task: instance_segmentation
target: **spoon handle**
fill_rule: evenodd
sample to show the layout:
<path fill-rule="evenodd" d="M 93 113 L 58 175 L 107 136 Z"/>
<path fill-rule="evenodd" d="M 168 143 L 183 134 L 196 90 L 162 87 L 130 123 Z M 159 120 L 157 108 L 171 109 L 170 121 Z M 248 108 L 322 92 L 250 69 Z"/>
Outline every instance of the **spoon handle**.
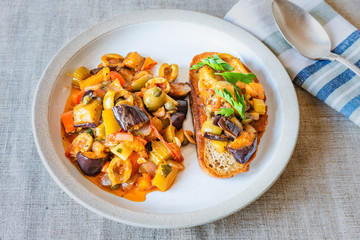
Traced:
<path fill-rule="evenodd" d="M 360 76 L 360 69 L 355 65 L 346 59 L 336 54 L 332 53 L 328 56 L 329 61 L 330 60 L 334 60 L 339 62 L 345 65 L 346 66 L 355 73 L 359 76 Z"/>

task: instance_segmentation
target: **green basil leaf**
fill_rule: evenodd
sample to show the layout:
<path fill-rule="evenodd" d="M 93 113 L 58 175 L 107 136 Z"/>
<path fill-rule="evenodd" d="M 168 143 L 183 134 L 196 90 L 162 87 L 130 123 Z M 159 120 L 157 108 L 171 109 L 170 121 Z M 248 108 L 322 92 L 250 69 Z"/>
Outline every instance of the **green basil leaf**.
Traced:
<path fill-rule="evenodd" d="M 215 54 L 214 54 L 212 58 L 211 57 L 207 57 L 207 58 L 201 60 L 201 62 L 199 62 L 191 67 L 190 70 L 197 69 L 203 66 L 203 65 L 207 65 L 217 71 L 231 71 L 235 69 L 232 67 L 227 63 L 223 61 L 220 57 Z"/>
<path fill-rule="evenodd" d="M 172 170 L 172 167 L 170 165 L 166 164 L 167 165 L 161 165 L 162 176 L 163 174 L 165 177 L 165 179 Z"/>
<path fill-rule="evenodd" d="M 121 185 L 120 184 L 116 184 L 116 185 L 109 187 L 114 190 L 118 190 L 119 189 Z"/>
<path fill-rule="evenodd" d="M 243 120 L 246 119 L 245 114 L 245 109 L 246 107 L 245 102 L 243 97 L 244 96 L 240 97 L 238 92 L 235 88 L 234 90 L 236 99 L 236 101 L 233 97 L 230 92 L 226 89 L 220 90 L 215 88 L 215 93 L 224 99 L 236 109 L 234 110 L 237 110 Z"/>
<path fill-rule="evenodd" d="M 218 55 L 214 54 L 213 57 L 217 63 L 221 65 L 224 68 L 222 69 L 226 69 L 223 71 L 233 71 L 234 69 L 234 68 L 220 58 Z"/>
<path fill-rule="evenodd" d="M 92 129 L 90 128 L 88 128 L 88 129 L 83 132 L 85 133 L 89 133 L 93 138 L 94 136 L 94 134 Z"/>
<path fill-rule="evenodd" d="M 234 94 L 237 102 L 240 102 L 241 100 L 239 93 L 237 90 L 234 90 Z"/>
<path fill-rule="evenodd" d="M 246 120 L 245 114 L 246 106 L 245 102 L 244 95 L 241 96 L 241 101 L 240 101 L 242 106 L 243 106 L 242 112 L 240 114 L 244 120 L 245 118 Z"/>
<path fill-rule="evenodd" d="M 190 70 L 197 69 L 203 66 L 205 64 L 203 62 L 199 62 L 198 64 L 193 65 L 190 69 Z"/>
<path fill-rule="evenodd" d="M 251 83 L 254 78 L 256 78 L 256 75 L 252 73 L 244 73 L 228 72 L 225 72 L 221 73 L 217 73 L 215 74 L 223 76 L 226 81 L 234 85 L 236 85 L 237 81 L 238 83 L 239 81 L 244 83 L 247 84 Z"/>
<path fill-rule="evenodd" d="M 238 103 L 240 103 L 241 107 L 242 105 L 241 111 L 238 111 L 240 115 L 243 118 L 241 119 L 246 119 L 245 116 L 245 110 L 246 106 L 245 104 L 244 95 L 241 95 L 241 98 L 237 90 L 233 91 L 235 92 L 235 95 Z"/>
<path fill-rule="evenodd" d="M 216 114 L 218 114 L 222 115 L 226 117 L 228 117 L 234 114 L 234 109 L 232 108 L 222 108 L 218 110 Z"/>

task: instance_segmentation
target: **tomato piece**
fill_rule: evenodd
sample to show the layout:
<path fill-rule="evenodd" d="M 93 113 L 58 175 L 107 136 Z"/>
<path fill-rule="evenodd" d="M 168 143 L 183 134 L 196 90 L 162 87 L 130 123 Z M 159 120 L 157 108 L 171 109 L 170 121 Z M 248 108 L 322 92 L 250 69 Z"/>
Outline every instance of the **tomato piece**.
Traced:
<path fill-rule="evenodd" d="M 149 173 L 142 173 L 141 177 L 138 178 L 138 183 L 137 187 L 139 191 L 145 191 L 150 190 L 153 186 L 151 182 L 151 177 Z"/>
<path fill-rule="evenodd" d="M 141 70 L 148 70 L 153 68 L 153 67 L 158 63 L 149 57 L 147 57 L 144 62 L 142 66 Z"/>
<path fill-rule="evenodd" d="M 105 91 L 101 89 L 97 89 L 96 91 L 95 89 L 95 95 L 98 97 L 104 97 L 106 93 Z"/>
<path fill-rule="evenodd" d="M 131 161 L 132 165 L 132 175 L 136 173 L 137 172 L 139 167 L 139 163 L 137 161 L 139 157 L 139 155 L 135 152 L 133 152 L 129 157 L 128 159 Z"/>
<path fill-rule="evenodd" d="M 125 80 L 124 79 L 118 72 L 114 71 L 110 71 L 110 75 L 111 81 L 115 81 L 117 78 L 120 82 L 120 83 L 122 87 L 125 83 Z"/>
<path fill-rule="evenodd" d="M 73 119 L 73 111 L 70 111 L 66 112 L 62 114 L 61 115 L 61 119 L 64 126 L 66 134 L 67 133 L 69 133 L 75 130 Z"/>
<path fill-rule="evenodd" d="M 111 162 L 106 162 L 102 169 L 101 168 L 101 172 L 106 173 L 109 167 L 110 163 Z"/>
<path fill-rule="evenodd" d="M 79 104 L 85 92 L 86 91 L 82 90 L 78 92 L 76 92 L 76 93 L 72 95 L 72 101 L 73 105 L 75 105 Z"/>

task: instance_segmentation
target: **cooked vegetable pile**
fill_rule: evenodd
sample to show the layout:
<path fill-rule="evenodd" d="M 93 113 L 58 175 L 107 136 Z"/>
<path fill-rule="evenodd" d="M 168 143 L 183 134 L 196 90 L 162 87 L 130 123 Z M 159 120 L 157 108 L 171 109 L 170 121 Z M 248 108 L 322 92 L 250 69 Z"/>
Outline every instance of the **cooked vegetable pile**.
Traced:
<path fill-rule="evenodd" d="M 255 75 L 249 72 L 238 59 L 228 54 L 222 53 L 218 55 L 214 53 L 212 57 L 205 58 L 191 67 L 190 70 L 196 70 L 199 75 L 198 89 L 200 93 L 199 96 L 205 109 L 207 119 L 202 124 L 201 131 L 201 135 L 205 138 L 209 139 L 212 146 L 219 153 L 230 152 L 238 163 L 244 164 L 248 162 L 257 149 L 258 132 L 267 125 L 254 127 L 257 123 L 261 123 L 259 119 L 266 114 L 265 96 L 263 86 L 257 80 Z"/>
<path fill-rule="evenodd" d="M 178 66 L 174 64 L 161 64 L 158 76 L 154 77 L 151 71 L 157 63 L 149 57 L 145 58 L 135 52 L 130 52 L 125 58 L 118 54 L 107 54 L 101 57 L 101 63 L 97 68 L 90 70 L 84 67 L 76 69 L 73 75 L 72 89 L 65 108 L 65 112 L 60 116 L 64 127 L 63 136 L 66 156 L 74 162 L 86 177 L 102 188 L 115 194 L 136 201 L 144 201 L 146 193 L 155 190 L 165 191 L 170 188 L 180 170 L 184 169 L 180 147 L 185 145 L 189 142 L 194 143 L 192 131 L 184 131 L 183 124 L 187 114 L 188 102 L 184 99 L 191 90 L 187 84 L 174 82 L 178 74 Z"/>

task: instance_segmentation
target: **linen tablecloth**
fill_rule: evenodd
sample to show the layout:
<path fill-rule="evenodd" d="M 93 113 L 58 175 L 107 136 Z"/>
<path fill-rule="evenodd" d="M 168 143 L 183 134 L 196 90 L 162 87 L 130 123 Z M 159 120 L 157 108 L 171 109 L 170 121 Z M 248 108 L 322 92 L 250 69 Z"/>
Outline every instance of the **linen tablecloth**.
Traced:
<path fill-rule="evenodd" d="M 189 1 L 171 0 L 167 1 L 153 0 L 69 1 L 46 1 L 2 0 L 0 4 L 0 77 L 0 158 L 0 239 L 196 239 L 333 239 L 360 239 L 360 128 L 301 89 L 296 88 L 300 107 L 301 119 L 299 136 L 295 151 L 284 173 L 268 192 L 246 208 L 224 219 L 201 226 L 191 228 L 167 230 L 137 228 L 108 220 L 88 210 L 77 203 L 61 190 L 51 178 L 42 164 L 33 141 L 31 129 L 31 104 L 38 81 L 47 64 L 60 48 L 76 35 L 93 25 L 112 16 L 134 10 L 154 8 L 169 8 L 193 10 L 222 17 L 238 0 L 199 0 Z M 327 2 L 359 29 L 360 27 L 360 2 L 356 0 L 328 0 Z"/>

